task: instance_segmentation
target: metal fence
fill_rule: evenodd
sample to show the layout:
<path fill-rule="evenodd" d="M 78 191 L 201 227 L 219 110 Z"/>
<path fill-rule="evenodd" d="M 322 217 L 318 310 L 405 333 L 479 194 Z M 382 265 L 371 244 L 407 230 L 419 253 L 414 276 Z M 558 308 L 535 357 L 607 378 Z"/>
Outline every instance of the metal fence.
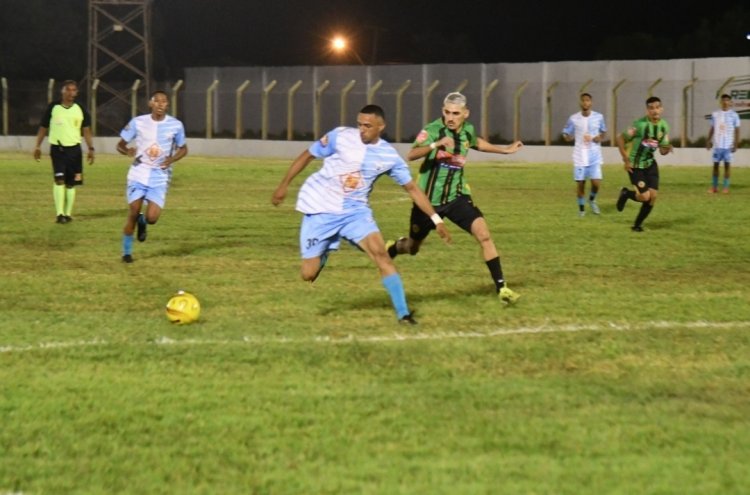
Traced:
<path fill-rule="evenodd" d="M 645 99 L 653 94 L 661 98 L 665 108 L 664 117 L 672 126 L 672 140 L 680 146 L 703 145 L 708 132 L 707 116 L 718 107 L 717 97 L 724 92 L 733 95 L 735 108 L 745 120 L 750 118 L 750 57 L 647 61 L 548 62 L 520 64 L 450 64 L 379 66 L 207 67 L 185 69 L 185 79 L 153 85 L 170 93 L 173 114 L 182 120 L 191 136 L 273 140 L 310 140 L 336 126 L 353 124 L 359 107 L 374 102 L 385 108 L 388 124 L 386 137 L 393 142 L 410 142 L 425 123 L 438 117 L 443 96 L 450 91 L 463 91 L 470 101 L 471 118 L 481 135 L 499 143 L 519 138 L 528 144 L 561 144 L 559 134 L 569 115 L 578 111 L 578 95 L 585 90 L 594 96 L 594 109 L 605 115 L 611 137 L 645 114 Z M 4 134 L 34 133 L 50 92 L 51 82 L 9 82 L 3 79 Z M 82 98 L 90 104 L 98 135 L 114 135 L 133 114 L 145 112 L 147 96 L 139 91 L 137 82 L 120 82 L 132 85 L 132 102 L 123 102 L 113 115 L 99 115 L 96 109 L 96 90 L 84 87 Z M 742 128 L 742 136 L 749 136 L 748 124 Z"/>

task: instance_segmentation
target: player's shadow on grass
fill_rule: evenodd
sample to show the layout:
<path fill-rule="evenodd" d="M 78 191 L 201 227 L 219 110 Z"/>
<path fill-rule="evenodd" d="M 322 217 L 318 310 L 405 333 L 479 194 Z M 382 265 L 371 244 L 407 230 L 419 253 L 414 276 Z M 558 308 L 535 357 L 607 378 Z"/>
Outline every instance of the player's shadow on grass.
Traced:
<path fill-rule="evenodd" d="M 234 238 L 229 238 L 222 240 L 213 239 L 208 243 L 185 243 L 177 244 L 166 240 L 164 246 L 169 245 L 168 247 L 161 247 L 145 257 L 157 257 L 161 256 L 168 257 L 180 257 L 198 254 L 207 251 L 213 251 L 220 250 L 224 248 L 241 248 L 247 246 L 247 239 L 243 236 Z M 152 242 L 159 242 L 155 240 Z"/>
<path fill-rule="evenodd" d="M 115 209 L 106 209 L 92 210 L 82 211 L 79 213 L 75 213 L 74 221 L 77 220 L 81 221 L 93 219 L 112 218 L 122 218 L 124 224 L 124 220 L 127 213 L 126 211 L 120 208 Z"/>
<path fill-rule="evenodd" d="M 385 291 L 377 291 L 377 287 L 373 287 L 373 291 L 361 297 L 349 299 L 346 307 L 342 308 L 340 304 L 321 307 L 318 313 L 322 316 L 327 316 L 349 310 L 393 310 L 388 295 Z M 433 302 L 455 298 L 456 290 L 439 290 L 441 291 L 413 290 L 409 291 L 407 287 L 406 295 L 407 301 L 411 309 L 418 311 L 420 303 L 425 302 Z M 478 297 L 487 296 L 491 302 L 495 302 L 492 298 L 496 298 L 493 287 L 489 284 L 481 284 L 467 290 L 462 288 L 461 292 L 462 296 L 476 296 Z"/>
<path fill-rule="evenodd" d="M 645 228 L 656 230 L 666 230 L 692 225 L 696 223 L 696 218 L 691 216 L 682 216 L 680 217 L 675 217 L 663 219 L 655 219 L 648 221 L 644 224 Z"/>

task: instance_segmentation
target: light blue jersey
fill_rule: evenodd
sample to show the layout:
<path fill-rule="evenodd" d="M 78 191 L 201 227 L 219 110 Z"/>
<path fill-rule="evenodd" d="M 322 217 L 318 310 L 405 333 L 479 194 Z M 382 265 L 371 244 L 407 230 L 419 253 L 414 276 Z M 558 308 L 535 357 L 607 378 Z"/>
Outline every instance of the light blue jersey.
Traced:
<path fill-rule="evenodd" d="M 711 118 L 711 124 L 714 130 L 713 137 L 713 148 L 723 150 L 731 150 L 735 145 L 735 129 L 740 128 L 740 118 L 737 112 L 733 110 L 720 110 L 712 112 Z"/>
<path fill-rule="evenodd" d="M 574 167 L 579 167 L 600 166 L 602 162 L 601 144 L 593 141 L 593 138 L 607 131 L 605 120 L 602 114 L 592 110 L 588 116 L 582 115 L 582 112 L 578 112 L 569 118 L 562 132 L 567 135 L 574 137 L 573 160 Z"/>
<path fill-rule="evenodd" d="M 127 142 L 135 141 L 136 154 L 127 177 L 129 183 L 136 182 L 151 188 L 164 187 L 168 185 L 171 175 L 171 166 L 166 169 L 161 169 L 161 165 L 167 157 L 173 155 L 176 149 L 186 145 L 186 139 L 183 124 L 177 119 L 168 115 L 161 121 L 154 120 L 150 113 L 133 118 L 121 132 L 120 137 Z"/>
<path fill-rule="evenodd" d="M 369 196 L 375 182 L 380 175 L 387 174 L 402 187 L 412 180 L 411 173 L 406 163 L 391 144 L 381 138 L 374 144 L 363 144 L 358 129 L 347 127 L 340 127 L 331 131 L 325 136 L 311 145 L 308 150 L 315 158 L 324 158 L 322 167 L 306 179 L 299 192 L 296 207 L 298 211 L 308 214 L 325 213 L 340 213 L 358 208 L 368 208 Z"/>

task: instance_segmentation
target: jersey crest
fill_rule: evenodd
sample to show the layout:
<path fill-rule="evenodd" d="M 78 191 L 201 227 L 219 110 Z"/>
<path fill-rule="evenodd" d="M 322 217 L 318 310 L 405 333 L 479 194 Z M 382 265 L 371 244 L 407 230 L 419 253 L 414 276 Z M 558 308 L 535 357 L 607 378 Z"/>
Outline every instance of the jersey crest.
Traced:
<path fill-rule="evenodd" d="M 340 176 L 341 181 L 345 192 L 350 192 L 355 190 L 362 185 L 362 176 L 361 172 L 357 171 Z"/>

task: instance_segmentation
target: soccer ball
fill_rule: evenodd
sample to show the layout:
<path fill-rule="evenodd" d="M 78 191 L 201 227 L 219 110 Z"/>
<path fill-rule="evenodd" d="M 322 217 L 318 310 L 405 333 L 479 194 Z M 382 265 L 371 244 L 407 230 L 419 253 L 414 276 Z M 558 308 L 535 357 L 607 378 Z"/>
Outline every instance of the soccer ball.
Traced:
<path fill-rule="evenodd" d="M 168 302 L 166 306 L 166 317 L 170 322 L 178 324 L 187 324 L 198 320 L 200 313 L 200 304 L 195 296 L 180 289 Z"/>

